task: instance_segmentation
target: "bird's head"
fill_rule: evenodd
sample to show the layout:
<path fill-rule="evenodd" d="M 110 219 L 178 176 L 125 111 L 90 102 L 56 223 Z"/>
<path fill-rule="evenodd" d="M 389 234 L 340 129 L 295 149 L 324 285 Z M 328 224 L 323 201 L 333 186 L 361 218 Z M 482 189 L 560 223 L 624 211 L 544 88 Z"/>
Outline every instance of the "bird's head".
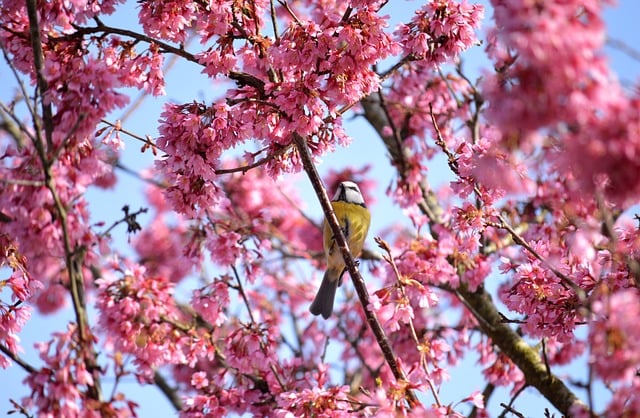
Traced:
<path fill-rule="evenodd" d="M 351 181 L 344 181 L 339 184 L 333 199 L 335 201 L 343 201 L 363 206 L 365 206 L 364 198 L 357 184 Z"/>

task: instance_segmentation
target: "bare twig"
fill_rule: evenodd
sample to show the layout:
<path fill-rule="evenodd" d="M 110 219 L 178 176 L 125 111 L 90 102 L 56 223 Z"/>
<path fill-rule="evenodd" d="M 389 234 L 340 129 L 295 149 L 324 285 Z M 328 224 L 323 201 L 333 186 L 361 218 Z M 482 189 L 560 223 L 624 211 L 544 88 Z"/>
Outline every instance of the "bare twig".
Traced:
<path fill-rule="evenodd" d="M 386 104 L 384 96 L 381 89 L 377 91 L 380 105 L 383 110 L 386 117 L 388 123 L 392 131 L 392 137 L 394 142 L 395 148 L 400 151 L 396 153 L 395 158 L 395 162 L 400 165 L 399 169 L 402 177 L 405 178 L 407 170 L 407 166 L 406 159 L 403 152 L 401 152 L 403 145 L 402 146 L 403 139 L 402 141 L 400 130 L 396 126 Z"/>
<path fill-rule="evenodd" d="M 381 81 L 385 81 L 386 80 L 394 74 L 398 70 L 413 59 L 412 58 L 411 56 L 406 56 L 404 57 L 403 57 L 395 64 L 387 70 L 384 73 L 380 74 Z"/>
<path fill-rule="evenodd" d="M 272 27 L 274 35 L 276 42 L 279 41 L 279 36 L 277 22 L 277 15 L 274 0 L 270 0 L 270 15 Z"/>
<path fill-rule="evenodd" d="M 523 414 L 516 410 L 511 406 L 503 403 L 500 403 L 500 407 L 501 405 L 505 410 L 501 415 L 501 417 L 504 417 L 506 412 L 509 412 L 515 415 L 519 418 L 525 418 L 525 416 Z"/>
<path fill-rule="evenodd" d="M 17 185 L 21 186 L 42 187 L 44 184 L 44 182 L 40 180 L 34 180 L 14 179 L 0 179 L 0 182 L 7 184 Z"/>
<path fill-rule="evenodd" d="M 620 51 L 636 61 L 640 61 L 640 51 L 634 48 L 623 41 L 612 37 L 607 37 L 606 44 L 611 47 Z"/>
<path fill-rule="evenodd" d="M 101 122 L 109 126 L 118 132 L 121 132 L 145 144 L 146 146 L 154 148 L 160 148 L 148 137 L 144 137 L 122 128 L 122 124 L 120 120 L 115 123 L 111 122 L 105 119 L 101 119 Z M 103 130 L 107 128 L 103 128 Z"/>
<path fill-rule="evenodd" d="M 257 325 L 248 299 L 245 292 L 239 275 L 235 266 L 231 266 L 235 278 L 238 285 L 234 287 L 240 294 L 244 303 L 252 325 Z"/>
<path fill-rule="evenodd" d="M 508 405 L 507 405 L 503 403 L 500 404 L 505 410 L 501 413 L 500 418 L 504 418 L 506 414 L 506 412 L 510 412 L 521 418 L 525 418 L 524 416 L 513 408 L 513 405 L 516 399 L 523 393 L 526 388 L 526 385 L 524 385 L 516 391 L 510 400 Z"/>
<path fill-rule="evenodd" d="M 243 166 L 235 167 L 227 169 L 215 169 L 216 175 L 228 174 L 240 172 L 243 174 L 252 169 L 263 165 L 277 157 L 282 155 L 292 148 L 290 146 L 284 146 L 276 151 L 266 155 L 265 157 L 252 163 Z"/>
<path fill-rule="evenodd" d="M 255 320 L 252 309 L 250 305 L 249 301 L 243 287 L 242 282 L 235 266 L 231 266 L 235 278 L 238 286 L 232 286 L 232 288 L 236 289 L 240 294 L 247 310 L 252 327 L 257 331 L 260 332 L 259 325 Z M 282 389 L 283 390 L 287 390 L 286 386 L 280 375 L 277 370 L 273 362 L 269 361 L 269 366 L 276 380 Z M 268 358 L 268 348 L 261 337 L 259 344 L 264 355 Z"/>
<path fill-rule="evenodd" d="M 129 214 L 128 209 L 125 212 L 125 216 L 121 219 L 120 219 L 115 222 L 108 228 L 99 235 L 104 236 L 109 235 L 114 228 L 120 224 L 124 223 L 131 224 L 131 222 L 135 222 L 137 216 L 147 212 L 149 208 L 141 208 L 137 211 Z M 124 207 L 123 210 L 124 212 Z"/>

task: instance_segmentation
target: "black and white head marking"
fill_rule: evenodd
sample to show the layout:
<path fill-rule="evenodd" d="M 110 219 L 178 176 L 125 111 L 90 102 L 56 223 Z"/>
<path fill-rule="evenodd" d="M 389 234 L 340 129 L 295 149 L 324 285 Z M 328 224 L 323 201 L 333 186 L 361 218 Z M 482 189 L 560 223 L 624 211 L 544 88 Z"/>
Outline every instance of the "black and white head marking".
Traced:
<path fill-rule="evenodd" d="M 333 199 L 335 201 L 343 201 L 359 205 L 365 207 L 364 199 L 361 193 L 357 184 L 353 182 L 349 181 L 344 181 L 340 183 L 340 184 Z"/>

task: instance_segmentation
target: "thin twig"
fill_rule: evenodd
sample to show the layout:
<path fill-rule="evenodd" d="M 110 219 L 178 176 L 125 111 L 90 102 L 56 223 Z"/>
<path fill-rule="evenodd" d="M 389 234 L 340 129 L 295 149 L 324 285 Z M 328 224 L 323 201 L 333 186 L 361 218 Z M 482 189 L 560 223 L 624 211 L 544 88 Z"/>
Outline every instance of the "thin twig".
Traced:
<path fill-rule="evenodd" d="M 388 124 L 392 131 L 392 137 L 395 143 L 395 147 L 396 147 L 398 151 L 395 159 L 397 163 L 399 163 L 400 174 L 403 179 L 406 177 L 407 171 L 407 167 L 406 160 L 402 151 L 402 147 L 403 147 L 401 135 L 392 118 L 388 108 L 383 94 L 380 88 L 377 93 L 378 93 L 379 101 L 381 107 L 386 117 Z"/>
<path fill-rule="evenodd" d="M 114 165 L 116 168 L 144 182 L 146 182 L 161 189 L 165 189 L 169 186 L 165 183 L 155 179 L 142 176 L 139 172 L 132 169 L 124 165 L 120 162 L 116 162 Z"/>
<path fill-rule="evenodd" d="M 248 315 L 252 325 L 256 327 L 256 322 L 249 302 L 243 287 L 240 277 L 235 266 L 230 266 L 234 274 L 237 284 L 236 288 L 240 294 L 247 310 Z"/>
<path fill-rule="evenodd" d="M 640 61 L 640 51 L 634 48 L 623 41 L 612 37 L 607 37 L 606 44 L 611 47 L 620 51 L 636 61 Z"/>
<path fill-rule="evenodd" d="M 431 378 L 429 369 L 424 352 L 421 348 L 423 345 L 418 338 L 413 320 L 410 316 L 408 324 L 411 336 L 416 346 L 416 349 L 420 356 L 421 364 L 424 370 L 426 379 L 437 406 L 441 408 L 442 404 L 435 386 Z M 378 245 L 386 254 L 383 258 L 392 268 L 396 281 L 396 285 L 399 289 L 403 298 L 408 301 L 408 298 L 405 289 L 405 285 L 391 252 L 390 246 L 383 240 L 379 237 L 375 237 L 375 241 Z"/>
<path fill-rule="evenodd" d="M 439 65 L 436 66 L 436 67 L 438 74 L 444 83 L 453 99 L 454 99 L 458 108 L 462 107 L 462 102 L 455 93 L 455 91 L 452 86 L 450 81 L 444 73 Z"/>
<path fill-rule="evenodd" d="M 521 413 L 509 405 L 502 403 L 499 405 L 503 407 L 505 411 L 500 415 L 501 418 L 504 417 L 506 412 L 509 412 L 515 415 L 519 418 L 525 418 L 525 416 Z"/>
<path fill-rule="evenodd" d="M 354 351 L 354 352 L 360 361 L 362 365 L 368 371 L 372 378 L 377 379 L 379 375 L 379 372 L 373 369 L 367 362 L 364 356 L 359 349 L 358 342 L 362 336 L 362 330 L 357 336 L 353 337 L 354 331 L 353 329 L 347 330 L 344 325 L 341 321 L 338 320 L 337 327 L 342 333 L 345 340 Z"/>
<path fill-rule="evenodd" d="M 36 180 L 14 179 L 0 179 L 0 182 L 7 184 L 14 185 L 25 186 L 38 187 L 42 187 L 44 184 L 44 182 L 40 180 Z"/>
<path fill-rule="evenodd" d="M 580 302 L 586 299 L 584 290 L 577 285 L 568 277 L 553 266 L 543 257 L 521 236 L 513 228 L 502 215 L 498 214 L 497 217 L 500 223 L 487 222 L 486 225 L 495 227 L 506 230 L 512 237 L 515 243 L 519 245 L 525 249 L 560 279 L 561 283 L 573 290 Z M 449 150 L 443 137 L 433 111 L 432 105 L 430 103 L 430 116 L 436 135 L 435 142 L 447 157 L 448 164 L 453 173 L 460 178 L 473 184 L 473 189 L 476 196 L 481 197 L 481 192 L 478 186 L 472 180 L 461 175 L 458 166 L 458 162 L 453 153 Z"/>
<path fill-rule="evenodd" d="M 227 169 L 215 169 L 215 174 L 218 175 L 235 173 L 239 172 L 243 173 L 243 174 L 252 169 L 263 165 L 277 157 L 282 155 L 293 147 L 290 145 L 281 148 L 276 151 L 269 154 L 263 158 L 252 163 L 242 166 L 235 167 Z"/>
<path fill-rule="evenodd" d="M 243 286 L 239 275 L 235 266 L 231 266 L 237 285 L 233 287 L 239 292 L 243 300 L 249 316 L 252 327 L 256 330 L 260 332 L 258 324 L 255 319 L 248 299 Z M 269 360 L 269 366 L 276 380 L 280 386 L 283 391 L 287 390 L 286 386 L 272 361 Z M 265 358 L 268 358 L 268 348 L 264 342 L 262 338 L 260 338 L 260 344 L 261 350 L 265 356 Z"/>
<path fill-rule="evenodd" d="M 386 80 L 390 77 L 398 70 L 413 59 L 412 58 L 411 56 L 406 56 L 404 57 L 403 57 L 395 64 L 383 73 L 382 73 L 378 76 L 380 76 L 381 82 Z"/>
<path fill-rule="evenodd" d="M 274 0 L 270 0 L 270 14 L 271 22 L 275 40 L 277 43 L 279 40 L 279 36 L 277 22 L 277 17 L 275 5 Z"/>
<path fill-rule="evenodd" d="M 507 406 L 503 403 L 499 404 L 505 408 L 505 410 L 500 416 L 500 417 L 504 417 L 507 411 L 512 413 L 516 415 L 521 418 L 524 418 L 524 416 L 513 408 L 513 404 L 514 404 L 516 399 L 523 393 L 527 386 L 525 385 L 524 385 L 518 389 L 514 394 L 510 400 L 509 404 Z"/>
<path fill-rule="evenodd" d="M 117 121 L 116 123 L 111 122 L 105 119 L 101 119 L 101 122 L 113 128 L 116 132 L 121 132 L 141 142 L 150 147 L 161 149 L 157 145 L 147 137 L 146 138 L 127 130 L 122 127 L 121 121 Z M 161 151 L 165 151 L 162 148 Z M 102 128 L 105 129 L 107 128 Z"/>
<path fill-rule="evenodd" d="M 139 215 L 147 212 L 149 208 L 140 208 L 137 212 L 131 213 L 125 212 L 125 216 L 121 219 L 120 219 L 115 222 L 108 228 L 103 232 L 99 235 L 103 237 L 108 236 L 113 229 L 120 224 L 125 223 L 129 223 L 133 220 Z"/>
<path fill-rule="evenodd" d="M 299 25 L 302 26 L 302 22 L 300 20 L 293 11 L 286 0 L 277 0 L 280 5 L 282 5 L 289 14 L 294 21 Z"/>

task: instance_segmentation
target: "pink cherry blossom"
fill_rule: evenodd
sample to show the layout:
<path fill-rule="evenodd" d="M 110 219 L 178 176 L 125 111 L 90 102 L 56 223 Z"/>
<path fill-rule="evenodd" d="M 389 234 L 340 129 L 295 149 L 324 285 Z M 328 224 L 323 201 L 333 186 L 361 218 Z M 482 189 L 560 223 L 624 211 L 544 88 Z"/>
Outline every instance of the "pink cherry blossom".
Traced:
<path fill-rule="evenodd" d="M 488 9 L 465 0 L 431 0 L 402 4 L 380 0 L 256 1 L 224 0 L 201 2 L 145 0 L 136 5 L 110 0 L 31 1 L 0 0 L 0 45 L 4 58 L 0 125 L 0 367 L 16 367 L 25 375 L 20 396 L 11 393 L 13 413 L 37 416 L 137 416 L 134 387 L 156 384 L 179 416 L 386 416 L 433 417 L 504 414 L 585 416 L 639 415 L 639 338 L 632 322 L 639 316 L 640 236 L 637 215 L 640 192 L 640 102 L 637 89 L 628 88 L 629 68 L 620 76 L 610 52 L 633 53 L 634 44 L 616 40 L 605 1 L 492 0 Z M 312 316 L 308 307 L 327 266 L 321 228 L 326 214 L 319 210 L 316 188 L 323 184 L 329 196 L 345 180 L 358 182 L 374 220 L 357 268 L 362 277 L 344 272 L 329 319 Z M 34 307 L 41 316 L 61 312 L 69 318 L 63 329 L 40 328 L 36 346 L 23 344 Z M 454 366 L 461 366 L 480 385 L 460 391 Z M 534 394 L 546 402 L 521 412 L 514 398 Z M 129 186 L 143 188 L 146 199 L 139 207 Z M 192 98 L 186 90 L 194 85 L 202 93 Z"/>
<path fill-rule="evenodd" d="M 638 360 L 638 344 L 640 344 L 640 335 L 636 332 L 635 322 L 636 314 L 640 308 L 638 301 L 638 294 L 634 290 L 628 289 L 609 296 L 605 294 L 593 305 L 594 322 L 589 337 L 591 352 L 591 364 L 597 374 L 606 381 L 624 380 L 630 382 L 637 380 L 636 367 Z"/>

